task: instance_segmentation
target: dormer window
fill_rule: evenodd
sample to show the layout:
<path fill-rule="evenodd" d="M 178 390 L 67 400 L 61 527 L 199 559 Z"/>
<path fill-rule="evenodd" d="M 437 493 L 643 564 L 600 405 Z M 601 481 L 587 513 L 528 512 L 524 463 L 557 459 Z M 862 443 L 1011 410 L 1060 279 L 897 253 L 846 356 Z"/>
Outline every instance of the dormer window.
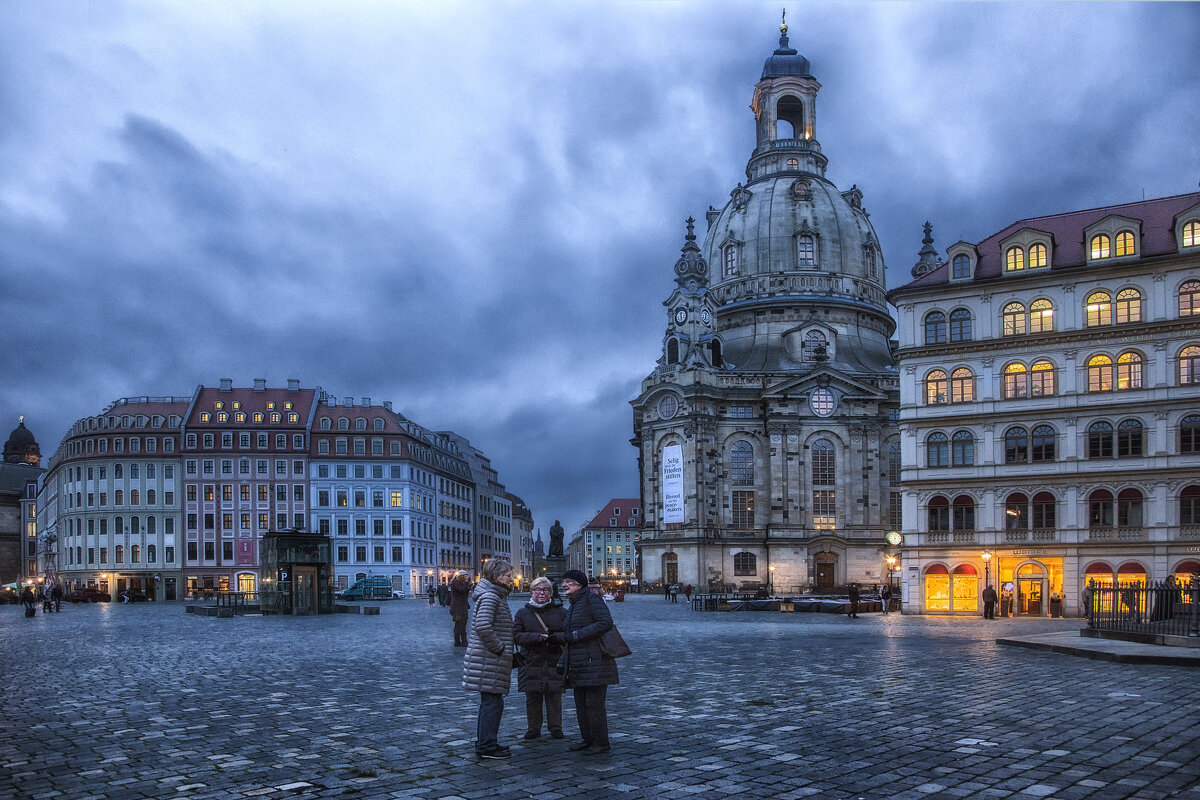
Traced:
<path fill-rule="evenodd" d="M 1193 221 L 1184 224 L 1182 231 L 1182 247 L 1191 247 L 1200 246 L 1200 221 Z"/>
<path fill-rule="evenodd" d="M 1090 245 L 1090 257 L 1093 259 L 1102 259 L 1110 257 L 1111 245 L 1111 241 L 1109 236 L 1104 234 L 1099 234 L 1092 237 Z"/>
<path fill-rule="evenodd" d="M 1133 233 L 1126 230 L 1118 233 L 1115 242 L 1115 256 L 1119 257 L 1126 256 L 1130 256 L 1135 254 L 1135 241 Z"/>
<path fill-rule="evenodd" d="M 816 262 L 815 257 L 815 241 L 813 236 L 808 234 L 803 234 L 797 239 L 798 262 L 801 267 L 810 267 L 815 266 Z"/>
<path fill-rule="evenodd" d="M 1024 251 L 1018 247 L 1012 247 L 1007 250 L 1006 257 L 1006 270 L 1011 272 L 1025 269 L 1025 260 Z"/>
<path fill-rule="evenodd" d="M 1042 268 L 1047 265 L 1047 249 L 1044 244 L 1039 243 L 1032 245 L 1029 249 L 1029 269 Z"/>
<path fill-rule="evenodd" d="M 970 260 L 968 256 L 964 254 L 958 254 L 952 258 L 952 278 L 957 279 L 970 278 Z"/>

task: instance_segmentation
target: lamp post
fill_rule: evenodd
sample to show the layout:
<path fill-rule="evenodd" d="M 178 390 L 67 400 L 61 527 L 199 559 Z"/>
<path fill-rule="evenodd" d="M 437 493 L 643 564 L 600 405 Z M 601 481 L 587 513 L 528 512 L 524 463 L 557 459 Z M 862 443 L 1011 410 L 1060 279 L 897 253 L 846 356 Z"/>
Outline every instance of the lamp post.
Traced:
<path fill-rule="evenodd" d="M 773 597 L 774 594 L 773 589 L 773 578 L 776 567 L 774 564 L 769 567 L 769 572 L 768 576 L 769 580 L 768 591 L 769 596 Z"/>
<path fill-rule="evenodd" d="M 985 566 L 985 587 L 990 586 L 990 561 L 993 554 L 989 551 L 985 551 L 980 554 Z"/>

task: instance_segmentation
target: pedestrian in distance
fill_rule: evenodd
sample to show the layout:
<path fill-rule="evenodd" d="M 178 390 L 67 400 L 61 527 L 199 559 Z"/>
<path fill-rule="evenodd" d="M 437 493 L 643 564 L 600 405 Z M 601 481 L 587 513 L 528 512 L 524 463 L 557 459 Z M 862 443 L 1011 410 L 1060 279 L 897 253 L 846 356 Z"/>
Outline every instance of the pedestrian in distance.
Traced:
<path fill-rule="evenodd" d="M 63 596 L 63 591 L 61 585 L 56 583 L 51 590 L 50 595 L 53 602 L 55 613 L 60 612 Z"/>
<path fill-rule="evenodd" d="M 589 579 L 588 589 L 597 596 L 603 599 L 604 595 L 604 588 L 595 577 Z"/>
<path fill-rule="evenodd" d="M 995 608 L 998 598 L 996 590 L 992 585 L 988 584 L 985 588 L 982 594 L 982 598 L 984 606 L 984 619 L 995 620 Z"/>
<path fill-rule="evenodd" d="M 501 759 L 510 757 L 510 749 L 498 743 L 498 732 L 504 706 L 504 696 L 510 692 L 513 654 L 513 619 L 507 600 L 513 585 L 513 566 L 504 559 L 492 559 L 485 564 L 482 577 L 471 594 L 474 605 L 468 631 L 468 641 L 463 670 L 463 688 L 480 694 L 475 752 L 480 758 Z"/>
<path fill-rule="evenodd" d="M 891 596 L 890 587 L 886 584 L 882 584 L 879 591 L 882 608 L 882 613 L 887 614 L 889 611 L 889 607 Z"/>
<path fill-rule="evenodd" d="M 518 690 L 526 695 L 527 730 L 523 738 L 527 740 L 538 739 L 541 734 L 544 705 L 546 726 L 553 739 L 564 739 L 562 727 L 562 696 L 564 685 L 562 673 L 558 669 L 558 662 L 562 654 L 562 646 L 555 638 L 564 631 L 566 613 L 562 606 L 552 603 L 552 581 L 543 576 L 535 579 L 530 588 L 531 600 L 515 614 L 513 625 L 515 643 L 524 654 L 524 662 L 518 669 Z"/>
<path fill-rule="evenodd" d="M 679 590 L 679 585 L 672 583 L 669 589 L 671 603 L 677 603 L 677 599 Z"/>
<path fill-rule="evenodd" d="M 605 602 L 587 589 L 587 576 L 579 570 L 568 570 L 563 574 L 562 587 L 569 601 L 563 633 L 555 635 L 554 640 L 565 645 L 559 662 L 564 672 L 564 686 L 573 689 L 577 719 L 582 740 L 568 749 L 590 755 L 604 753 L 610 750 L 606 703 L 608 686 L 619 682 L 616 660 L 603 652 L 599 639 L 614 626 Z"/>
<path fill-rule="evenodd" d="M 1091 618 L 1092 605 L 1094 601 L 1095 592 L 1093 579 L 1089 579 L 1081 594 L 1082 606 L 1085 618 Z"/>
<path fill-rule="evenodd" d="M 439 584 L 437 588 L 437 596 L 439 605 L 445 607 L 449 605 L 450 601 L 450 591 L 447 584 Z"/>
<path fill-rule="evenodd" d="M 26 617 L 34 617 L 36 612 L 35 609 L 36 598 L 30 586 L 26 585 L 23 589 L 20 595 L 20 601 L 24 607 Z"/>
<path fill-rule="evenodd" d="M 684 590 L 685 600 L 690 602 L 690 598 L 694 588 L 690 583 L 685 586 Z"/>
<path fill-rule="evenodd" d="M 449 603 L 449 611 L 453 621 L 454 647 L 466 647 L 468 641 L 466 628 L 469 614 L 469 596 L 471 588 L 467 571 L 459 571 L 450 583 L 448 588 L 450 596 Z"/>
<path fill-rule="evenodd" d="M 668 583 L 664 583 L 664 600 L 670 601 L 671 593 L 671 585 Z"/>
<path fill-rule="evenodd" d="M 427 589 L 427 596 L 429 605 L 431 608 L 434 604 L 437 596 L 437 588 L 432 584 L 430 584 Z"/>
<path fill-rule="evenodd" d="M 859 587 L 856 583 L 850 583 L 848 587 L 849 610 L 847 616 L 854 619 L 859 618 L 857 613 L 861 597 Z"/>

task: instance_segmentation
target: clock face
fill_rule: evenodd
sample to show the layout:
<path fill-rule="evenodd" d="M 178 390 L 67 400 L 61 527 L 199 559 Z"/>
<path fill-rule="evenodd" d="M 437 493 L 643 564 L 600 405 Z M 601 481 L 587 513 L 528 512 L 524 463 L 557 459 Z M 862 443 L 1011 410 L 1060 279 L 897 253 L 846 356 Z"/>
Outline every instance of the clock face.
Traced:
<path fill-rule="evenodd" d="M 682 325 L 686 322 L 688 315 L 686 308 L 679 308 L 675 313 L 675 318 L 676 324 Z"/>
<path fill-rule="evenodd" d="M 893 546 L 898 546 L 902 540 L 901 534 L 895 531 L 892 531 L 886 534 L 886 539 L 889 544 Z"/>
<path fill-rule="evenodd" d="M 701 319 L 704 325 L 709 325 L 711 322 L 711 312 L 707 309 L 703 309 L 701 312 Z"/>

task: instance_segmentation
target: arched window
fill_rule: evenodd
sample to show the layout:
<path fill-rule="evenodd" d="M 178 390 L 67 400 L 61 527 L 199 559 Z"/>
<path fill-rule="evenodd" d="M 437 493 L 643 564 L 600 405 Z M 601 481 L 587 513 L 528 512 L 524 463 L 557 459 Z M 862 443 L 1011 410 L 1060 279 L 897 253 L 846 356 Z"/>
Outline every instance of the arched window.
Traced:
<path fill-rule="evenodd" d="M 1116 300 L 1116 323 L 1141 322 L 1142 299 L 1139 290 L 1128 288 L 1118 292 Z"/>
<path fill-rule="evenodd" d="M 1121 257 L 1135 254 L 1135 237 L 1131 231 L 1126 230 L 1118 233 L 1115 240 L 1115 246 L 1114 250 L 1115 256 Z"/>
<path fill-rule="evenodd" d="M 373 429 L 376 431 L 383 431 L 385 427 L 384 419 L 380 418 L 373 418 Z"/>
<path fill-rule="evenodd" d="M 1115 575 L 1112 567 L 1107 564 L 1101 562 L 1097 562 L 1088 565 L 1085 571 L 1085 576 L 1088 584 L 1096 588 L 1112 588 L 1115 584 Z"/>
<path fill-rule="evenodd" d="M 1030 395 L 1034 397 L 1055 395 L 1055 374 L 1053 364 L 1045 360 L 1038 360 L 1031 365 L 1030 380 Z"/>
<path fill-rule="evenodd" d="M 1024 251 L 1019 247 L 1010 247 L 1006 253 L 1006 269 L 1009 271 L 1018 271 L 1025 269 L 1025 258 Z"/>
<path fill-rule="evenodd" d="M 1113 390 L 1113 366 L 1112 359 L 1106 355 L 1095 355 L 1088 360 L 1088 392 L 1105 392 Z"/>
<path fill-rule="evenodd" d="M 972 402 L 974 398 L 974 374 L 966 367 L 953 370 L 950 378 L 951 402 Z M 1197 352 L 1200 354 L 1200 347 Z"/>
<path fill-rule="evenodd" d="M 952 506 L 952 529 L 958 531 L 975 531 L 975 504 L 973 499 L 966 495 L 960 495 L 954 498 Z"/>
<path fill-rule="evenodd" d="M 1138 585 L 1143 586 L 1147 585 L 1147 576 L 1144 566 L 1136 562 L 1130 562 L 1122 563 L 1117 571 L 1118 586 L 1123 586 Z M 1144 611 L 1145 602 L 1142 599 L 1139 603 L 1140 609 Z"/>
<path fill-rule="evenodd" d="M 1105 234 L 1098 234 L 1092 237 L 1090 244 L 1090 257 L 1094 259 L 1110 258 L 1111 241 L 1109 236 Z"/>
<path fill-rule="evenodd" d="M 1178 293 L 1178 304 L 1179 316 L 1185 316 L 1200 315 L 1200 281 L 1188 281 L 1180 286 Z M 1195 226 L 1200 223 L 1189 223 Z"/>
<path fill-rule="evenodd" d="M 1116 389 L 1121 390 L 1142 388 L 1142 356 L 1135 352 L 1129 351 L 1119 355 L 1117 360 L 1116 377 Z"/>
<path fill-rule="evenodd" d="M 1118 458 L 1139 457 L 1143 455 L 1144 429 L 1140 420 L 1131 418 L 1122 421 L 1118 424 L 1116 442 L 1116 454 Z"/>
<path fill-rule="evenodd" d="M 1189 485 L 1182 490 L 1180 496 L 1180 525 L 1200 525 L 1200 485 Z"/>
<path fill-rule="evenodd" d="M 1053 306 L 1050 300 L 1040 299 L 1035 301 L 1030 305 L 1029 328 L 1030 333 L 1052 332 L 1054 328 L 1053 319 Z"/>
<path fill-rule="evenodd" d="M 679 362 L 679 345 L 677 339 L 673 338 L 669 338 L 667 344 L 667 364 L 675 364 Z"/>
<path fill-rule="evenodd" d="M 1196 221 L 1190 221 L 1184 225 L 1182 233 L 1182 241 L 1184 247 L 1200 246 L 1200 222 Z"/>
<path fill-rule="evenodd" d="M 814 266 L 816 262 L 815 255 L 815 241 L 813 236 L 808 234 L 802 234 L 797 239 L 798 263 L 801 267 L 809 267 Z"/>
<path fill-rule="evenodd" d="M 1005 500 L 1005 530 L 1029 530 L 1029 506 L 1028 497 L 1022 493 L 1012 493 Z"/>
<path fill-rule="evenodd" d="M 340 417 L 338 420 L 338 430 L 349 430 L 349 419 L 345 417 Z"/>
<path fill-rule="evenodd" d="M 1179 453 L 1200 453 L 1200 415 L 1188 415 L 1181 420 L 1179 430 Z"/>
<path fill-rule="evenodd" d="M 1004 434 L 1005 463 L 1026 463 L 1029 457 L 1028 438 L 1028 433 L 1024 427 L 1015 426 L 1008 429 Z"/>
<path fill-rule="evenodd" d="M 367 420 L 364 418 L 357 418 L 355 421 L 356 430 L 365 431 L 367 428 Z"/>
<path fill-rule="evenodd" d="M 1086 323 L 1087 327 L 1112 325 L 1112 312 L 1111 297 L 1107 292 L 1099 291 L 1088 296 L 1086 303 Z"/>
<path fill-rule="evenodd" d="M 735 576 L 753 576 L 757 574 L 757 559 L 755 553 L 744 552 L 734 554 L 734 572 Z"/>
<path fill-rule="evenodd" d="M 947 342 L 947 323 L 945 314 L 940 311 L 930 311 L 925 318 L 925 342 L 927 345 L 932 344 L 940 344 Z"/>
<path fill-rule="evenodd" d="M 946 497 L 938 495 L 930 499 L 928 506 L 928 531 L 933 532 L 950 531 L 950 503 Z"/>
<path fill-rule="evenodd" d="M 1101 458 L 1113 458 L 1113 426 L 1107 421 L 1098 421 L 1091 424 L 1087 430 L 1087 440 L 1086 457 L 1090 459 Z"/>
<path fill-rule="evenodd" d="M 720 340 L 714 338 L 709 344 L 711 364 L 718 369 L 723 366 L 722 347 Z"/>
<path fill-rule="evenodd" d="M 946 434 L 941 432 L 933 432 L 926 438 L 927 462 L 927 467 L 942 467 L 949 466 L 949 440 Z"/>
<path fill-rule="evenodd" d="M 1032 431 L 1030 455 L 1033 462 L 1049 462 L 1055 460 L 1056 448 L 1056 434 L 1053 428 L 1047 425 L 1038 425 Z"/>
<path fill-rule="evenodd" d="M 736 243 L 729 243 L 724 250 L 724 277 L 736 276 L 739 272 L 739 268 L 738 249 Z"/>
<path fill-rule="evenodd" d="M 730 456 L 730 482 L 734 485 L 754 485 L 754 455 L 752 447 L 748 442 L 740 441 L 732 446 Z"/>
<path fill-rule="evenodd" d="M 331 419 L 327 417 L 322 417 L 320 421 L 320 430 L 331 430 Z"/>
<path fill-rule="evenodd" d="M 1023 304 L 1019 302 L 1013 302 L 1005 305 L 1002 312 L 1003 332 L 1004 336 L 1024 335 L 1027 330 L 1026 310 Z"/>
<path fill-rule="evenodd" d="M 829 440 L 821 439 L 813 443 L 812 454 L 811 480 L 813 487 L 813 527 L 817 529 L 832 529 L 836 527 L 836 459 L 834 446 Z"/>
<path fill-rule="evenodd" d="M 799 170 L 799 162 L 797 158 L 791 157 L 786 160 L 786 168 L 789 170 Z"/>
<path fill-rule="evenodd" d="M 1047 249 L 1045 245 L 1040 243 L 1036 243 L 1031 246 L 1029 250 L 1029 269 L 1038 268 L 1046 266 L 1047 258 Z"/>
<path fill-rule="evenodd" d="M 952 576 L 952 610 L 956 612 L 978 611 L 979 585 L 978 572 L 972 564 L 962 564 L 954 568 Z"/>
<path fill-rule="evenodd" d="M 972 466 L 974 462 L 974 437 L 969 431 L 962 430 L 954 433 L 952 440 L 951 462 L 953 466 Z"/>
<path fill-rule="evenodd" d="M 967 255 L 963 254 L 959 254 L 954 257 L 952 261 L 952 278 L 966 278 L 970 277 L 970 261 Z"/>
<path fill-rule="evenodd" d="M 1200 383 L 1200 347 L 1194 346 L 1189 346 L 1181 350 L 1178 361 L 1179 384 L 1185 384 Z"/>
<path fill-rule="evenodd" d="M 948 382 L 946 373 L 941 370 L 934 370 L 926 375 L 926 404 L 932 405 L 937 404 L 943 404 L 948 402 Z"/>
<path fill-rule="evenodd" d="M 1025 398 L 1029 392 L 1028 372 L 1024 364 L 1014 363 L 1006 366 L 1003 372 L 1003 398 L 1008 399 Z"/>
<path fill-rule="evenodd" d="M 925 611 L 950 611 L 950 576 L 949 571 L 943 564 L 932 564 L 925 570 Z"/>
<path fill-rule="evenodd" d="M 1056 526 L 1056 502 L 1054 496 L 1047 492 L 1040 492 L 1032 498 L 1031 506 L 1032 516 L 1031 520 L 1033 530 L 1053 530 Z"/>
<path fill-rule="evenodd" d="M 971 341 L 972 337 L 972 318 L 970 312 L 965 309 L 956 309 L 950 314 L 949 331 L 949 340 L 952 342 Z"/>
<path fill-rule="evenodd" d="M 1138 489 L 1128 488 L 1120 491 L 1117 497 L 1117 527 L 1143 527 L 1143 495 Z"/>

